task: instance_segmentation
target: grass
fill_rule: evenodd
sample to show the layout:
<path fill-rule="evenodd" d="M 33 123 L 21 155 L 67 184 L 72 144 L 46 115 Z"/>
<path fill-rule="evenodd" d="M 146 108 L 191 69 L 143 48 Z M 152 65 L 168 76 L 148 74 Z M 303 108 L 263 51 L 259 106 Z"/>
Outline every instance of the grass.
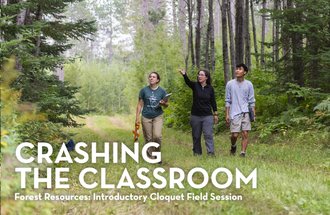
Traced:
<path fill-rule="evenodd" d="M 169 203 L 165 201 L 153 201 L 149 199 L 144 203 L 140 201 L 60 201 L 46 202 L 53 205 L 52 214 L 221 214 L 330 214 L 329 193 L 330 178 L 329 169 L 329 148 L 319 147 L 313 142 L 301 144 L 293 139 L 283 139 L 275 144 L 264 144 L 252 139 L 248 149 L 248 156 L 244 158 L 229 155 L 229 132 L 223 132 L 215 137 L 216 158 L 212 158 L 205 155 L 205 146 L 203 146 L 204 154 L 200 157 L 193 157 L 192 152 L 191 134 L 178 131 L 174 129 L 165 128 L 163 134 L 162 154 L 163 164 L 159 165 L 149 164 L 141 159 L 138 164 L 131 159 L 125 164 L 104 164 L 102 160 L 96 163 L 79 164 L 75 163 L 66 165 L 70 168 L 70 189 L 63 190 L 57 189 L 46 192 L 68 194 L 83 194 L 98 193 L 113 194 L 117 193 L 126 194 L 148 195 L 154 192 L 158 192 L 165 195 L 178 195 L 182 193 L 211 193 L 243 196 L 243 201 L 176 201 Z M 128 188 L 114 189 L 101 189 L 99 186 L 91 191 L 80 186 L 78 179 L 79 172 L 85 167 L 92 167 L 98 170 L 102 167 L 106 168 L 107 180 L 116 184 L 120 178 L 124 169 L 127 168 L 134 183 L 140 182 L 135 172 L 142 167 L 147 167 L 151 171 L 147 174 L 153 182 L 152 170 L 158 167 L 162 167 L 166 170 L 165 177 L 169 177 L 169 168 L 176 167 L 183 169 L 187 175 L 189 170 L 195 167 L 203 167 L 209 174 L 218 167 L 225 167 L 232 171 L 235 182 L 235 167 L 247 175 L 256 167 L 258 172 L 258 185 L 257 189 L 252 189 L 250 184 L 244 185 L 239 189 L 235 188 L 235 183 L 226 189 L 219 189 L 210 184 L 201 189 L 194 189 L 184 180 L 185 189 L 173 188 L 157 189 L 152 187 L 145 189 L 132 189 Z M 71 128 L 70 132 L 76 133 L 74 140 L 88 143 L 97 142 L 101 151 L 103 143 L 117 141 L 132 146 L 132 134 L 129 121 L 133 122 L 132 117 L 116 117 L 111 119 L 105 116 L 89 116 L 86 122 L 86 126 L 82 128 Z M 89 174 L 89 180 L 100 182 L 100 174 L 93 175 Z M 194 178 L 195 182 L 203 180 L 197 173 Z M 227 179 L 222 176 L 218 180 L 223 182 Z M 70 155 L 75 156 L 75 151 Z"/>

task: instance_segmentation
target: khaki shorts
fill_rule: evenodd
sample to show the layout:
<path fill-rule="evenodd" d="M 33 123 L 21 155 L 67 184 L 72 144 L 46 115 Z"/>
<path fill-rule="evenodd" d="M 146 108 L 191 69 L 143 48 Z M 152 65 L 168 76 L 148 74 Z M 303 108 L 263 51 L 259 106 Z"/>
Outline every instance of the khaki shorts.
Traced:
<path fill-rule="evenodd" d="M 237 133 L 243 131 L 250 131 L 251 129 L 251 124 L 250 120 L 249 115 L 248 113 L 244 113 L 237 116 L 235 116 L 235 118 L 231 120 L 230 125 L 230 129 L 231 133 Z"/>

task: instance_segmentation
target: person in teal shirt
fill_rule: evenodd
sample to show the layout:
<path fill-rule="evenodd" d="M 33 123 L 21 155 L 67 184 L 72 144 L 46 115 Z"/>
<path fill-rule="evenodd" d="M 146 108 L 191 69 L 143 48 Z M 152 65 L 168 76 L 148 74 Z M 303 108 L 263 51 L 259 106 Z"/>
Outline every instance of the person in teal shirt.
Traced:
<path fill-rule="evenodd" d="M 159 86 L 160 78 L 159 74 L 156 72 L 151 72 L 148 77 L 149 85 L 145 87 L 140 90 L 138 102 L 136 110 L 136 125 L 139 125 L 142 121 L 142 127 L 145 143 L 154 142 L 158 143 L 160 145 L 158 148 L 150 147 L 148 151 L 148 156 L 153 159 L 156 156 L 153 156 L 153 152 L 160 152 L 162 138 L 163 116 L 163 112 L 162 107 L 168 107 L 168 100 L 164 99 L 167 93 L 164 89 Z M 142 112 L 142 116 L 140 121 L 141 110 Z"/>

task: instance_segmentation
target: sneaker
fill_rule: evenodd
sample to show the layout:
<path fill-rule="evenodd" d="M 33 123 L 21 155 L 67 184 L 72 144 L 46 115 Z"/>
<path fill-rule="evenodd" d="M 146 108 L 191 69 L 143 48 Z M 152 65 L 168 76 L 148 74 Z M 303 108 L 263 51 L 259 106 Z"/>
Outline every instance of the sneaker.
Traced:
<path fill-rule="evenodd" d="M 231 150 L 230 151 L 231 155 L 235 155 L 237 148 L 237 146 L 235 145 L 231 145 Z"/>
<path fill-rule="evenodd" d="M 240 157 L 245 157 L 246 155 L 246 153 L 245 152 L 241 152 L 240 155 Z"/>
<path fill-rule="evenodd" d="M 211 157 L 215 157 L 215 156 L 214 152 L 209 152 L 207 155 Z"/>
<path fill-rule="evenodd" d="M 197 153 L 193 153 L 194 156 L 201 156 L 202 154 Z"/>

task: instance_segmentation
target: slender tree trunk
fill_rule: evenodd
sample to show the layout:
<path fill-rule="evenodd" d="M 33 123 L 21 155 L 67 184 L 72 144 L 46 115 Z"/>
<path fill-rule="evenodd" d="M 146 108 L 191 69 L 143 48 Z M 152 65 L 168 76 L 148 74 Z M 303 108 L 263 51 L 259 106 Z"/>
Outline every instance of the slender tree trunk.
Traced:
<path fill-rule="evenodd" d="M 221 11 L 220 4 L 215 4 L 214 15 L 214 33 L 216 38 L 220 37 L 221 35 L 220 29 L 221 25 Z"/>
<path fill-rule="evenodd" d="M 25 25 L 25 21 L 27 13 L 27 9 L 23 8 L 24 9 L 21 9 L 17 16 L 16 20 L 16 24 L 19 25 Z M 22 71 L 23 67 L 22 68 L 21 58 L 20 60 L 19 56 L 16 56 L 15 68 L 19 71 Z M 19 0 L 18 3 L 25 2 L 27 1 L 25 0 Z M 22 37 L 21 35 L 17 35 L 18 37 Z"/>
<path fill-rule="evenodd" d="M 214 49 L 214 30 L 213 11 L 213 0 L 209 0 L 208 2 L 209 18 L 207 32 L 206 46 L 205 61 L 205 68 L 209 69 L 212 71 L 214 71 L 215 64 Z"/>
<path fill-rule="evenodd" d="M 189 46 L 188 42 L 187 44 L 186 33 L 186 13 L 185 4 L 186 4 L 184 0 L 179 0 L 178 5 L 178 19 L 179 33 L 181 41 L 183 52 L 185 63 L 185 67 L 187 71 L 188 63 L 188 57 L 189 55 L 187 46 Z"/>
<path fill-rule="evenodd" d="M 228 42 L 227 31 L 228 33 L 227 26 L 227 6 L 228 8 L 227 0 L 222 0 L 221 15 L 222 13 L 222 40 L 223 58 L 224 71 L 224 75 L 225 85 L 231 78 L 229 65 L 228 46 Z M 220 0 L 218 0 L 218 1 L 220 5 Z"/>
<path fill-rule="evenodd" d="M 178 0 L 172 0 L 172 11 L 173 27 L 173 32 L 177 33 L 176 32 L 178 31 L 177 26 L 178 21 L 177 20 L 177 12 L 176 8 L 177 10 L 176 1 Z"/>
<path fill-rule="evenodd" d="M 209 17 L 210 35 L 210 48 L 211 66 L 211 71 L 215 71 L 215 38 L 214 27 L 213 10 L 213 0 L 209 0 Z"/>
<path fill-rule="evenodd" d="M 208 24 L 206 33 L 205 48 L 205 60 L 204 58 L 205 62 L 204 61 L 205 66 L 204 67 L 209 70 L 210 63 L 209 61 L 210 53 L 209 55 L 210 39 L 210 26 L 208 22 Z"/>
<path fill-rule="evenodd" d="M 292 69 L 290 64 L 291 64 L 290 60 L 291 56 L 291 39 L 289 35 L 289 31 L 287 25 L 289 24 L 287 24 L 282 21 L 281 36 L 282 52 L 283 57 L 284 71 L 289 71 Z M 291 8 L 292 7 L 291 0 L 284 0 L 283 3 L 283 10 L 286 10 Z M 286 72 L 284 75 L 286 76 L 285 79 L 289 80 L 291 79 L 290 74 L 291 73 Z"/>
<path fill-rule="evenodd" d="M 36 49 L 35 56 L 39 56 L 40 54 L 40 52 L 41 38 L 40 34 L 39 34 L 36 39 Z M 42 13 L 40 5 L 38 5 L 37 8 L 36 16 L 36 20 L 40 21 L 42 18 Z"/>
<path fill-rule="evenodd" d="M 64 80 L 64 69 L 62 65 L 57 67 L 56 67 L 54 72 L 53 70 L 53 74 L 54 74 L 59 78 L 57 79 L 63 82 Z"/>
<path fill-rule="evenodd" d="M 236 77 L 235 76 L 236 61 L 235 54 L 235 45 L 234 34 L 232 18 L 231 5 L 231 0 L 227 0 L 228 5 L 227 9 L 228 21 L 229 32 L 230 40 L 230 56 L 231 62 L 232 78 Z"/>
<path fill-rule="evenodd" d="M 17 16 L 16 21 L 17 25 L 23 25 L 25 24 L 26 14 L 27 10 L 24 8 L 23 10 L 22 8 Z M 26 2 L 26 0 L 21 0 L 18 2 Z"/>
<path fill-rule="evenodd" d="M 244 59 L 244 48 L 243 21 L 244 14 L 243 7 L 243 3 L 245 3 L 241 0 L 236 0 L 236 25 L 235 46 L 236 62 L 239 63 L 243 63 Z"/>
<path fill-rule="evenodd" d="M 249 0 L 245 0 L 245 14 L 244 12 L 245 18 L 245 23 L 244 25 L 245 29 L 244 33 L 245 33 L 244 37 L 245 41 L 245 60 L 246 64 L 250 70 L 251 68 L 251 44 L 250 39 L 249 22 L 250 24 L 249 17 Z"/>
<path fill-rule="evenodd" d="M 200 68 L 200 56 L 201 38 L 201 10 L 202 2 L 201 0 L 197 0 L 197 22 L 195 34 L 196 34 L 195 43 L 195 52 L 196 64 L 197 68 Z"/>
<path fill-rule="evenodd" d="M 296 31 L 296 32 L 293 33 L 292 40 L 292 47 L 293 73 L 293 77 L 296 83 L 300 86 L 304 86 L 304 73 L 305 67 L 304 69 L 303 54 L 303 37 L 302 33 Z M 293 19 L 293 24 L 296 25 L 300 23 L 302 23 L 302 12 L 297 11 L 294 15 Z M 301 7 L 301 5 L 297 4 L 297 8 Z"/>
<path fill-rule="evenodd" d="M 4 34 L 2 29 L 0 27 L 0 42 L 3 42 L 4 40 Z M 7 0 L 2 0 L 0 1 L 1 5 L 0 3 L 1 7 L 3 6 L 6 6 L 7 4 Z M 3 17 L 4 17 L 3 10 L 0 10 L 0 16 Z"/>
<path fill-rule="evenodd" d="M 275 24 L 275 28 L 274 43 L 274 58 L 276 64 L 279 60 L 279 33 L 280 35 L 279 29 L 280 31 L 279 20 L 277 19 L 274 20 Z M 280 0 L 275 0 L 274 5 L 275 11 L 279 11 L 280 9 Z"/>
<path fill-rule="evenodd" d="M 109 37 L 109 43 L 107 44 L 108 52 L 108 57 L 109 63 L 111 63 L 113 58 L 114 53 L 113 52 L 113 7 L 112 3 L 110 3 L 109 14 L 109 28 L 107 30 L 107 34 Z"/>
<path fill-rule="evenodd" d="M 319 57 L 317 56 L 321 47 L 320 44 L 320 42 L 315 34 L 311 34 L 307 36 L 307 51 L 310 53 L 311 57 L 310 63 L 308 67 L 308 78 L 311 87 L 315 88 L 319 87 L 320 75 L 320 66 Z M 318 29 L 315 29 L 315 33 L 317 30 Z"/>
<path fill-rule="evenodd" d="M 266 21 L 266 16 L 265 12 L 263 12 L 262 17 L 262 27 L 261 44 L 261 60 L 260 58 L 261 62 L 260 63 L 262 68 L 264 68 L 265 64 L 265 50 L 264 46 L 265 40 Z M 263 10 L 267 9 L 266 8 L 266 0 L 263 0 L 262 5 Z"/>
<path fill-rule="evenodd" d="M 253 0 L 249 0 L 250 2 L 251 17 L 252 25 L 253 36 L 254 50 L 254 54 L 257 66 L 258 68 L 259 66 L 259 57 L 258 48 L 256 32 L 255 18 L 254 13 Z"/>
<path fill-rule="evenodd" d="M 191 56 L 192 66 L 195 66 L 195 62 L 194 49 L 193 38 L 193 34 L 192 17 L 193 11 L 192 4 L 192 0 L 188 0 L 187 2 L 188 16 L 189 33 L 188 38 L 189 42 L 188 43 L 188 49 L 190 50 Z"/>
<path fill-rule="evenodd" d="M 320 50 L 324 44 L 319 37 L 315 32 L 319 31 L 318 26 L 312 26 L 309 32 L 306 36 L 307 38 L 306 49 L 310 56 L 310 63 L 306 64 L 309 66 L 306 69 L 308 73 L 308 77 L 306 79 L 311 87 L 316 88 L 320 87 L 320 81 L 321 83 L 320 76 L 320 55 L 319 57 Z M 318 15 L 316 11 L 312 11 L 310 12 L 312 17 L 317 17 Z"/>

